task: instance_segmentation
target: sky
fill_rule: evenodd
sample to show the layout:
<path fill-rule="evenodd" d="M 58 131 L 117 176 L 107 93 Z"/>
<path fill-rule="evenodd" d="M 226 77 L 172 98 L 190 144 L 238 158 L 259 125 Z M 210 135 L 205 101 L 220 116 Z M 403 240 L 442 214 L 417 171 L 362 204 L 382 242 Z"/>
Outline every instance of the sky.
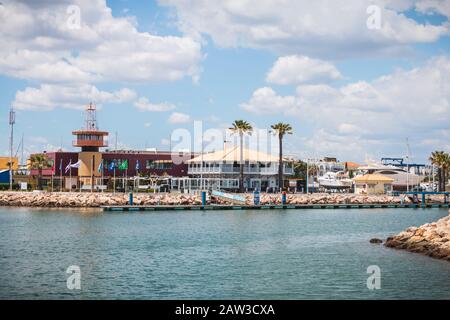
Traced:
<path fill-rule="evenodd" d="M 342 161 L 362 162 L 367 159 L 377 160 L 383 157 L 408 157 L 415 162 L 426 162 L 432 150 L 450 151 L 450 0 L 340 0 L 334 1 L 272 0 L 171 0 L 149 1 L 125 0 L 68 0 L 54 1 L 0 0 L 0 155 L 8 155 L 9 134 L 8 113 L 12 105 L 16 112 L 14 153 L 23 135 L 25 154 L 60 149 L 73 150 L 71 131 L 83 127 L 83 110 L 90 101 L 96 104 L 100 129 L 110 131 L 110 147 L 114 145 L 116 131 L 119 149 L 135 149 L 156 148 L 161 151 L 179 147 L 173 133 L 182 130 L 192 133 L 191 149 L 198 152 L 198 137 L 193 130 L 201 122 L 204 130 L 213 129 L 223 133 L 237 118 L 251 123 L 256 133 L 279 121 L 291 124 L 294 133 L 285 137 L 284 153 L 298 158 L 336 157 Z M 271 140 L 270 134 L 254 134 L 250 139 Z M 277 152 L 277 144 L 270 142 L 270 152 Z M 216 146 L 205 143 L 205 150 L 220 148 Z"/>

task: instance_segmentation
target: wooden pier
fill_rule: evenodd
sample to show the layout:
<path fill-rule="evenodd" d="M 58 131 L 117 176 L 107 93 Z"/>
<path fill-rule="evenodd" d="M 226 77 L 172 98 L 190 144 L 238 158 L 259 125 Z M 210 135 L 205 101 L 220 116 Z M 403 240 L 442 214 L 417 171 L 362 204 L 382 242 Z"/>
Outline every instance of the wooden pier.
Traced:
<path fill-rule="evenodd" d="M 442 203 L 434 204 L 427 203 L 425 207 L 420 204 L 317 204 L 281 205 L 217 205 L 213 204 L 204 206 L 200 205 L 161 205 L 147 206 L 137 205 L 129 206 L 131 205 L 111 206 L 100 206 L 103 210 L 108 212 L 119 211 L 125 211 L 129 212 L 134 211 L 159 211 L 182 210 L 255 210 L 278 209 L 353 209 L 385 208 L 450 208 L 450 205 Z"/>

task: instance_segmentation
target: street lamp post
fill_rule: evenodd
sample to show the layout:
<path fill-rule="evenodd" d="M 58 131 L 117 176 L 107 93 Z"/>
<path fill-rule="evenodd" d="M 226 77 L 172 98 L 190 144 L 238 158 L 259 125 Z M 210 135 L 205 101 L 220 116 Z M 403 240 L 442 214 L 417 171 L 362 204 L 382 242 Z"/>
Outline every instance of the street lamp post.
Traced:
<path fill-rule="evenodd" d="M 203 139 L 203 129 L 202 127 L 201 140 L 201 167 L 200 184 L 200 188 L 202 192 L 203 190 L 203 172 L 204 168 L 203 157 L 204 150 Z"/>
<path fill-rule="evenodd" d="M 309 191 L 309 159 L 307 159 L 306 162 L 306 192 L 308 195 Z"/>
<path fill-rule="evenodd" d="M 11 107 L 9 115 L 10 135 L 10 148 L 9 167 L 9 188 L 11 192 L 12 190 L 12 176 L 13 162 L 12 164 L 13 158 L 13 138 L 15 119 L 15 112 L 13 108 L 14 107 Z"/>
<path fill-rule="evenodd" d="M 406 157 L 407 161 L 407 173 L 406 177 L 407 183 L 407 191 L 408 193 L 410 188 L 409 185 L 409 156 Z"/>

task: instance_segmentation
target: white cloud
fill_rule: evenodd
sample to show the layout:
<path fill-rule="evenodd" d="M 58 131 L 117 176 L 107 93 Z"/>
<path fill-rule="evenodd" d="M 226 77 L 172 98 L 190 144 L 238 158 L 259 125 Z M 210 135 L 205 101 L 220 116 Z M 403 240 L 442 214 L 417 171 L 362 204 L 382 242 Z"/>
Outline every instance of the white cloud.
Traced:
<path fill-rule="evenodd" d="M 264 87 L 256 90 L 252 95 L 249 101 L 240 105 L 246 111 L 258 114 L 267 114 L 290 113 L 295 112 L 298 108 L 299 104 L 299 100 L 293 96 L 281 96 L 277 95 L 273 89 L 269 87 Z"/>
<path fill-rule="evenodd" d="M 343 135 L 348 135 L 352 134 L 356 135 L 367 132 L 362 128 L 360 126 L 348 123 L 342 123 L 340 124 L 339 124 L 337 129 L 338 133 L 342 134 Z"/>
<path fill-rule="evenodd" d="M 168 103 L 164 103 L 154 104 L 149 102 L 148 98 L 144 97 L 140 97 L 134 104 L 134 106 L 138 108 L 140 111 L 144 111 L 159 112 L 168 111 L 172 110 L 176 108 L 175 105 Z"/>
<path fill-rule="evenodd" d="M 340 73 L 334 65 L 328 62 L 322 60 L 310 58 L 306 56 L 292 55 L 278 58 L 266 76 L 266 82 L 283 85 L 294 84 L 309 83 L 326 82 L 336 80 L 342 77 Z"/>
<path fill-rule="evenodd" d="M 255 113 L 279 114 L 286 113 L 297 118 L 301 127 L 311 127 L 312 131 L 307 138 L 310 147 L 322 152 L 333 152 L 344 155 L 350 147 L 356 150 L 352 155 L 364 158 L 364 151 L 392 152 L 404 157 L 405 141 L 406 136 L 415 143 L 416 151 L 424 157 L 432 150 L 426 148 L 449 148 L 444 133 L 448 135 L 450 118 L 450 60 L 448 56 L 430 58 L 424 65 L 408 70 L 398 70 L 392 74 L 381 77 L 371 82 L 359 81 L 337 88 L 326 85 L 299 85 L 295 96 L 279 96 L 270 88 L 262 88 L 255 91 L 250 101 L 241 105 L 245 110 Z M 424 143 L 426 141 L 438 141 L 434 146 Z"/>
<path fill-rule="evenodd" d="M 448 18 L 450 18 L 450 2 L 446 0 L 419 0 L 415 5 L 417 11 L 429 14 L 436 13 L 446 16 Z"/>
<path fill-rule="evenodd" d="M 59 82 L 81 83 L 102 81 L 145 82 L 173 81 L 191 76 L 195 81 L 199 78 L 200 69 L 198 65 L 202 58 L 201 45 L 190 37 L 168 36 L 158 36 L 138 31 L 135 19 L 130 17 L 113 17 L 111 11 L 103 0 L 73 0 L 49 1 L 36 3 L 32 2 L 4 0 L 0 6 L 0 74 L 25 79 L 44 81 L 48 83 Z M 68 22 L 71 14 L 66 12 L 69 5 L 79 6 L 81 16 L 81 24 L 79 29 L 70 29 Z"/>
<path fill-rule="evenodd" d="M 178 112 L 174 112 L 169 116 L 168 121 L 169 123 L 174 124 L 180 124 L 187 123 L 191 121 L 191 117 L 187 114 L 182 113 Z"/>
<path fill-rule="evenodd" d="M 262 48 L 286 54 L 301 54 L 324 57 L 373 55 L 379 53 L 397 51 L 406 44 L 432 42 L 447 34 L 449 29 L 448 24 L 437 25 L 421 24 L 403 15 L 402 10 L 414 9 L 413 2 L 404 2 L 400 7 L 397 1 L 377 0 L 370 1 L 352 0 L 320 1 L 298 0 L 285 0 L 279 1 L 263 0 L 226 1 L 220 0 L 160 0 L 161 3 L 175 8 L 179 28 L 187 35 L 201 39 L 205 35 L 210 36 L 217 45 L 224 47 L 240 47 Z M 366 23 L 369 17 L 366 10 L 372 3 L 381 7 L 381 29 L 369 30 Z"/>
<path fill-rule="evenodd" d="M 47 111 L 52 110 L 58 107 L 73 109 L 84 109 L 87 103 L 92 101 L 98 105 L 105 103 L 122 103 L 131 101 L 135 99 L 136 93 L 128 88 L 124 88 L 113 92 L 102 91 L 91 85 L 72 86 L 53 84 L 44 84 L 37 88 L 27 87 L 25 90 L 16 92 L 15 100 L 13 102 L 13 106 L 20 110 L 26 110 Z"/>

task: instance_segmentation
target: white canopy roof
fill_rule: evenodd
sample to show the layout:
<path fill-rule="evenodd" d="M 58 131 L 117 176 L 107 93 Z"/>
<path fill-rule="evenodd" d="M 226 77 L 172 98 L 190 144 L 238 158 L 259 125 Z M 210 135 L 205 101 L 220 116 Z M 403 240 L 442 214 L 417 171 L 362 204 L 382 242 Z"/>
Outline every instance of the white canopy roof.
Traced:
<path fill-rule="evenodd" d="M 203 161 L 206 162 L 227 162 L 231 163 L 240 161 L 240 147 L 236 146 L 222 150 L 203 154 Z M 254 162 L 278 162 L 278 157 L 273 155 L 254 150 L 244 148 L 243 153 L 243 161 Z M 188 161 L 190 163 L 201 163 L 202 159 L 202 156 L 200 155 Z M 282 160 L 287 160 L 286 158 Z"/>

